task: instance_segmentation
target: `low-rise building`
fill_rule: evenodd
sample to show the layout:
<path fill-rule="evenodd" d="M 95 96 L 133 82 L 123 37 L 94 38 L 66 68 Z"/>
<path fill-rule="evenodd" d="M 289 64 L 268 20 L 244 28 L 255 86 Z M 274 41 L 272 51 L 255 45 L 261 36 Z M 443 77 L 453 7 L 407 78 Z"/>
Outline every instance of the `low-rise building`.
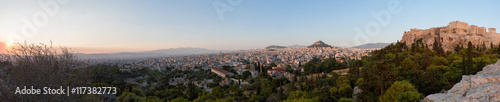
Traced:
<path fill-rule="evenodd" d="M 254 78 L 258 77 L 259 73 L 257 70 L 249 70 L 251 73 L 252 78 Z"/>
<path fill-rule="evenodd" d="M 277 67 L 269 70 L 267 70 L 267 74 L 268 74 L 273 77 L 280 77 L 284 75 L 285 73 L 285 69 L 283 68 Z"/>
<path fill-rule="evenodd" d="M 234 74 L 228 71 L 221 69 L 217 68 L 213 68 L 212 67 L 211 72 L 215 73 L 220 76 L 224 78 L 225 77 L 227 76 L 225 75 L 231 76 L 235 75 Z"/>
<path fill-rule="evenodd" d="M 304 72 L 304 67 L 293 67 L 292 69 L 299 71 Z"/>

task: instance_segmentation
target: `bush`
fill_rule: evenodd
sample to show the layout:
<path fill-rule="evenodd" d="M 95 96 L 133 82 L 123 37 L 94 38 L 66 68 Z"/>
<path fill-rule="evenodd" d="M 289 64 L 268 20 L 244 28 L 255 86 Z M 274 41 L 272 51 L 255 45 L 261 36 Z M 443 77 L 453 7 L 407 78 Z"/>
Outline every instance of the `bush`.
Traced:
<path fill-rule="evenodd" d="M 352 99 L 348 98 L 341 98 L 339 102 L 354 102 Z"/>
<path fill-rule="evenodd" d="M 423 94 L 419 93 L 418 91 L 412 84 L 405 80 L 406 81 L 397 81 L 392 84 L 387 91 L 383 95 L 379 97 L 379 101 L 382 102 L 415 102 L 424 97 Z"/>

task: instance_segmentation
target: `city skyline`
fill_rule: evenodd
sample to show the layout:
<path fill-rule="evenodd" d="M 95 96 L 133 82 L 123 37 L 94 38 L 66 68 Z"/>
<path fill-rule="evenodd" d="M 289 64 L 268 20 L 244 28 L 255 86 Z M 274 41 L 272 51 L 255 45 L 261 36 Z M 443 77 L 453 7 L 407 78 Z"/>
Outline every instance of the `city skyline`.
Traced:
<path fill-rule="evenodd" d="M 72 48 L 81 53 L 102 53 L 144 51 L 184 47 L 204 48 L 219 50 L 242 50 L 263 48 L 270 45 L 309 45 L 320 39 L 327 44 L 335 46 L 348 47 L 369 43 L 381 42 L 386 43 L 395 42 L 401 38 L 404 32 L 414 28 L 428 28 L 441 26 L 457 20 L 466 22 L 470 24 L 496 28 L 500 26 L 500 21 L 493 19 L 500 14 L 494 11 L 500 9 L 494 2 L 500 1 L 435 1 L 395 0 L 379 1 L 338 1 L 316 2 L 294 1 L 248 1 L 244 0 L 229 2 L 222 0 L 210 0 L 198 2 L 192 1 L 155 1 L 151 2 L 123 1 L 118 2 L 110 1 L 96 1 L 73 0 L 52 2 L 48 1 L 4 1 L 1 6 L 0 14 L 5 15 L 0 17 L 0 42 L 5 43 L 0 49 L 5 49 L 5 45 L 16 42 L 41 43 L 51 43 L 55 46 L 64 46 Z M 367 25 L 372 30 L 377 31 L 373 34 L 367 34 Z M 380 15 L 389 12 L 389 18 Z M 379 28 L 369 25 L 376 24 Z"/>

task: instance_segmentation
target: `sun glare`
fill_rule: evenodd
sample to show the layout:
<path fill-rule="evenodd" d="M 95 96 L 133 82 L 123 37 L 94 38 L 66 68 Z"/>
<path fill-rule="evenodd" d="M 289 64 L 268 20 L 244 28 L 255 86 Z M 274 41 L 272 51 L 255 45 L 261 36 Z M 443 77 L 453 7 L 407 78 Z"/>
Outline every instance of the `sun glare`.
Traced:
<path fill-rule="evenodd" d="M 10 42 L 9 42 L 5 45 L 8 47 L 12 46 L 14 44 Z"/>

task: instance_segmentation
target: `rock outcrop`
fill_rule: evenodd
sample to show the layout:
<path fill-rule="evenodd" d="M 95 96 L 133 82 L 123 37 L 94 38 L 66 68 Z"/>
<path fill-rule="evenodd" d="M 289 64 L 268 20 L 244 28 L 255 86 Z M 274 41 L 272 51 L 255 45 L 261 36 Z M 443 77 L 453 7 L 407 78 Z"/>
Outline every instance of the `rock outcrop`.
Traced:
<path fill-rule="evenodd" d="M 484 42 L 485 48 L 490 48 L 490 44 L 498 45 L 500 42 L 500 34 L 496 33 L 496 28 L 488 28 L 489 31 L 487 32 L 485 27 L 479 27 L 475 25 L 470 25 L 467 23 L 458 21 L 454 21 L 449 23 L 449 25 L 441 27 L 436 27 L 428 29 L 412 29 L 409 31 L 405 32 L 400 42 L 406 42 L 407 46 L 410 46 L 415 40 L 422 39 L 422 43 L 429 45 L 429 48 L 433 44 L 436 38 L 443 45 L 443 49 L 447 51 L 451 51 L 458 45 L 462 45 L 466 48 L 469 40 L 475 46 L 482 46 Z"/>
<path fill-rule="evenodd" d="M 424 98 L 424 102 L 464 102 L 462 101 L 471 102 L 500 102 L 500 59 L 497 63 L 484 67 L 482 71 L 479 72 L 475 75 L 469 75 L 471 76 L 464 75 L 461 81 L 455 85 L 449 90 L 445 93 L 432 94 Z"/>
<path fill-rule="evenodd" d="M 358 98 L 359 95 L 358 94 L 362 93 L 362 91 L 357 85 L 355 88 L 354 86 L 352 98 L 354 102 L 358 102 L 357 96 Z"/>

